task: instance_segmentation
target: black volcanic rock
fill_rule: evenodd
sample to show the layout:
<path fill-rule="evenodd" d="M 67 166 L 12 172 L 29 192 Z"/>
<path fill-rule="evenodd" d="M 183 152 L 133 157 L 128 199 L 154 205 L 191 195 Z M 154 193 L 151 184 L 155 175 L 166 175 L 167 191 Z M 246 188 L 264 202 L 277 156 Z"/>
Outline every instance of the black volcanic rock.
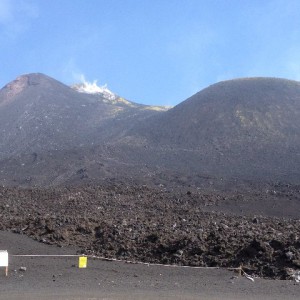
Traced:
<path fill-rule="evenodd" d="M 298 269 L 300 257 L 299 237 L 300 233 L 300 220 L 274 217 L 263 205 L 269 202 L 266 198 L 261 204 L 262 215 L 256 217 L 257 222 L 253 223 L 253 217 L 227 214 L 205 211 L 206 203 L 217 200 L 214 194 L 207 195 L 199 190 L 193 190 L 193 196 L 180 192 L 163 191 L 159 188 L 151 189 L 145 186 L 114 184 L 110 185 L 92 186 L 82 186 L 70 188 L 59 187 L 38 189 L 36 188 L 24 189 L 0 187 L 0 230 L 10 230 L 16 233 L 24 234 L 44 243 L 57 245 L 61 247 L 72 245 L 79 247 L 81 253 L 115 259 L 155 263 L 210 267 L 239 267 L 242 263 L 245 272 L 263 277 L 290 279 L 293 271 Z M 296 210 L 288 207 L 280 211 L 280 217 L 287 217 L 289 213 L 295 214 Z M 299 210 L 300 202 L 296 200 L 297 205 Z M 262 216 L 265 212 L 268 216 Z"/>

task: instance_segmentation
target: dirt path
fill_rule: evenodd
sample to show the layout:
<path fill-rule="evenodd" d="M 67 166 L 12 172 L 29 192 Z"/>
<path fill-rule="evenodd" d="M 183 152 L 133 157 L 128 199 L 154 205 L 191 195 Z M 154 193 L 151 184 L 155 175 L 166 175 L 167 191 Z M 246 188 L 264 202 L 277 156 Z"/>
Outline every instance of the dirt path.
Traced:
<path fill-rule="evenodd" d="M 299 299 L 300 286 L 291 281 L 283 281 L 256 279 L 254 283 L 244 278 L 232 278 L 235 274 L 229 271 L 221 269 L 198 269 L 141 265 L 121 263 L 89 259 L 87 269 L 77 269 L 77 257 L 66 258 L 62 257 L 16 257 L 10 256 L 9 275 L 6 279 L 4 275 L 4 269 L 1 269 L 0 278 L 0 299 L 18 300 L 23 299 L 77 299 L 88 299 L 92 300 L 109 299 L 208 299 Z M 27 237 L 6 232 L 0 232 L 0 249 L 8 250 L 10 254 L 76 254 L 76 248 L 58 248 L 33 241 Z M 26 267 L 26 272 L 20 271 L 20 267 Z"/>

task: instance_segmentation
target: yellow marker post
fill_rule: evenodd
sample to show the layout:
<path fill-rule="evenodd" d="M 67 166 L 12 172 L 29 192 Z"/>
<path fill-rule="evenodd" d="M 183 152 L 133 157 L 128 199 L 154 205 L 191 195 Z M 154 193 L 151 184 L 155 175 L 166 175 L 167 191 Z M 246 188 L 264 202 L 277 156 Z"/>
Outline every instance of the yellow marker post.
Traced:
<path fill-rule="evenodd" d="M 79 258 L 79 268 L 87 268 L 87 257 L 86 256 L 82 257 L 84 256 L 80 257 Z"/>

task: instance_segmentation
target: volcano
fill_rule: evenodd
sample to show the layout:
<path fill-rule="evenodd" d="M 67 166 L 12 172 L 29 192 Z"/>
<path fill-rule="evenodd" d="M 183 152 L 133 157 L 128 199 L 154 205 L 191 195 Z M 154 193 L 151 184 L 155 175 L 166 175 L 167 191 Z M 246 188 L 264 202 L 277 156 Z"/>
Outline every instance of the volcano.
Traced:
<path fill-rule="evenodd" d="M 83 89 L 69 87 L 43 74 L 35 73 L 21 76 L 0 90 L 0 129 L 1 133 L 0 146 L 0 182 L 4 185 L 50 185 L 73 184 L 85 182 L 98 182 L 107 178 L 148 182 L 155 184 L 173 182 L 175 177 L 183 183 L 196 182 L 204 178 L 215 178 L 219 180 L 290 181 L 297 181 L 300 175 L 300 82 L 274 78 L 249 78 L 226 81 L 215 84 L 203 90 L 171 109 L 141 105 L 127 100 L 115 95 L 108 97 L 103 93 L 85 93 Z"/>
<path fill-rule="evenodd" d="M 148 146 L 152 145 L 165 151 L 169 150 L 169 154 L 175 156 L 171 163 L 181 164 L 180 168 L 186 166 L 195 173 L 205 173 L 226 178 L 248 178 L 263 180 L 298 180 L 300 173 L 300 83 L 295 81 L 273 78 L 246 78 L 217 83 L 201 91 L 162 115 L 154 116 L 147 122 L 134 128 L 133 134 L 147 141 Z"/>

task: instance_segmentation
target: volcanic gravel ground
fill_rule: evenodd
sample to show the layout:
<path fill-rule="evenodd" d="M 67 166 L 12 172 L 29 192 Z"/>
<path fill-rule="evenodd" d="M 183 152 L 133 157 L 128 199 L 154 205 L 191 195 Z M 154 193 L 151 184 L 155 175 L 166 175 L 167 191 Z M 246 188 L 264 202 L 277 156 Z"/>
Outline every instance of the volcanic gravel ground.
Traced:
<path fill-rule="evenodd" d="M 241 265 L 247 273 L 270 278 L 289 279 L 293 270 L 300 269 L 300 220 L 265 216 L 241 216 L 220 212 L 208 211 L 208 206 L 220 204 L 225 198 L 215 193 L 203 193 L 192 189 L 181 191 L 151 188 L 144 186 L 128 186 L 124 183 L 115 185 L 91 186 L 68 188 L 28 189 L 4 188 L 0 189 L 0 230 L 9 230 L 27 235 L 46 244 L 55 244 L 60 246 L 77 245 L 82 253 L 126 260 L 154 263 L 203 266 L 237 267 Z"/>

